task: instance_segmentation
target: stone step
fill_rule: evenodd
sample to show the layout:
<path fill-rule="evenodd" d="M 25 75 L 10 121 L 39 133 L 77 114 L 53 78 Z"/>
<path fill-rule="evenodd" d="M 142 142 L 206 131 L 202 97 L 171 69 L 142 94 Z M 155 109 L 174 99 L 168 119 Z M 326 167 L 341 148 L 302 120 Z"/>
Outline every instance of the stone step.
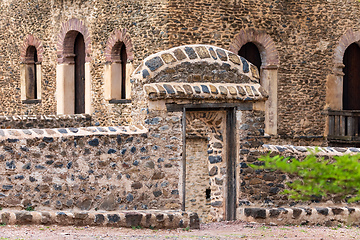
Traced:
<path fill-rule="evenodd" d="M 344 207 L 307 207 L 279 208 L 253 208 L 248 207 L 244 208 L 237 208 L 237 219 L 249 222 L 255 222 L 268 224 L 283 225 L 289 224 L 298 225 L 314 225 L 337 226 L 338 224 L 345 225 L 356 225 L 360 224 L 360 208 Z"/>
<path fill-rule="evenodd" d="M 44 211 L 17 211 L 4 209 L 0 211 L 0 224 L 15 225 L 26 225 L 31 224 L 73 226 L 97 226 L 120 227 L 136 227 L 162 229 L 173 229 L 180 228 L 199 229 L 199 218 L 196 213 L 179 211 L 146 210 L 142 211 L 138 210 L 109 212 L 98 211 L 90 212 L 66 212 Z"/>

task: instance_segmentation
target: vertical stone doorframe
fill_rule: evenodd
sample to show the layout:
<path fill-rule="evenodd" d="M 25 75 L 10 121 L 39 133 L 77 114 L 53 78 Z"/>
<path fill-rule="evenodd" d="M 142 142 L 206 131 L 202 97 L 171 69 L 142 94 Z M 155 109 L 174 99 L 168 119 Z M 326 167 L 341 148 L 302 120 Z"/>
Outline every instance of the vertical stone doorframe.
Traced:
<path fill-rule="evenodd" d="M 183 107 L 182 112 L 182 127 L 183 147 L 182 162 L 181 181 L 180 185 L 181 193 L 182 210 L 186 211 L 185 201 L 186 203 L 186 177 L 187 173 L 186 168 L 187 163 L 186 156 L 187 156 L 186 149 L 186 133 L 187 127 L 186 118 L 188 114 L 200 112 L 225 112 L 225 121 L 224 118 L 222 124 L 224 124 L 225 136 L 223 140 L 225 152 L 220 156 L 208 156 L 209 171 L 209 175 L 212 175 L 210 170 L 212 163 L 223 163 L 225 166 L 225 180 L 221 188 L 223 196 L 221 206 L 224 209 L 218 213 L 224 216 L 217 216 L 218 219 L 227 220 L 236 220 L 236 169 L 237 155 L 236 148 L 237 150 L 236 141 L 236 116 L 234 107 L 220 108 L 189 108 Z M 219 201 L 212 201 L 211 207 L 218 206 L 219 205 Z M 221 170 L 216 167 L 216 171 L 219 175 L 222 170 Z M 208 144 L 210 149 L 212 144 Z M 213 152 L 212 148 L 210 152 Z"/>

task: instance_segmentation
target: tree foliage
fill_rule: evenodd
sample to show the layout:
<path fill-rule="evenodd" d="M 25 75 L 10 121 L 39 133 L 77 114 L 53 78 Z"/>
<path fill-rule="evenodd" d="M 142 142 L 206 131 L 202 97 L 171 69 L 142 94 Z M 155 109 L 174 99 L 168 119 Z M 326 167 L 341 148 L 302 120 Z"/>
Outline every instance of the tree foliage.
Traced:
<path fill-rule="evenodd" d="M 333 160 L 325 160 L 324 157 L 317 157 L 315 151 L 306 156 L 304 160 L 300 161 L 294 158 L 287 158 L 278 155 L 270 158 L 270 154 L 260 157 L 258 160 L 265 163 L 261 166 L 253 165 L 250 166 L 256 169 L 265 169 L 280 170 L 283 172 L 296 175 L 300 178 L 288 183 L 289 189 L 284 190 L 282 193 L 289 194 L 289 197 L 295 200 L 310 200 L 315 198 L 313 197 L 324 197 L 334 195 L 343 199 L 349 197 L 348 202 L 352 202 L 360 200 L 360 154 L 354 155 L 335 156 Z"/>

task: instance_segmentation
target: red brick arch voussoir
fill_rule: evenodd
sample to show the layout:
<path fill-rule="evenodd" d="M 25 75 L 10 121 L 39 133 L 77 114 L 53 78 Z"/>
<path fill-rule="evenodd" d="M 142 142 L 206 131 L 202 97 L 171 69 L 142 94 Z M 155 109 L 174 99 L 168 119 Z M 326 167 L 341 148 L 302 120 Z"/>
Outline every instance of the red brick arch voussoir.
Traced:
<path fill-rule="evenodd" d="M 237 55 L 243 45 L 250 42 L 254 43 L 259 49 L 262 61 L 263 67 L 275 66 L 279 66 L 279 56 L 276 47 L 275 43 L 269 35 L 263 31 L 258 31 L 254 29 L 249 28 L 247 29 L 241 29 L 239 33 L 235 35 L 234 39 L 230 45 L 229 50 Z"/>
<path fill-rule="evenodd" d="M 43 57 L 44 49 L 41 41 L 31 34 L 28 34 L 25 38 L 23 43 L 21 44 L 20 49 L 20 61 L 22 62 L 26 62 L 26 55 L 28 47 L 33 46 L 36 48 L 38 61 L 40 64 L 43 60 Z"/>
<path fill-rule="evenodd" d="M 121 30 L 116 30 L 109 38 L 106 45 L 105 50 L 105 57 L 106 61 L 111 62 L 112 60 L 112 50 L 113 48 L 117 42 L 121 42 L 125 45 L 127 54 L 128 60 L 132 61 L 134 59 L 134 55 L 133 46 L 130 35 L 125 28 Z"/>
<path fill-rule="evenodd" d="M 83 21 L 73 18 L 62 24 L 60 31 L 58 35 L 57 44 L 57 55 L 58 63 L 63 63 L 67 61 L 67 57 L 73 54 L 74 43 L 77 33 L 81 33 L 83 35 L 85 44 L 85 62 L 90 62 L 91 58 L 90 59 L 91 53 L 91 38 L 88 29 L 85 25 Z"/>

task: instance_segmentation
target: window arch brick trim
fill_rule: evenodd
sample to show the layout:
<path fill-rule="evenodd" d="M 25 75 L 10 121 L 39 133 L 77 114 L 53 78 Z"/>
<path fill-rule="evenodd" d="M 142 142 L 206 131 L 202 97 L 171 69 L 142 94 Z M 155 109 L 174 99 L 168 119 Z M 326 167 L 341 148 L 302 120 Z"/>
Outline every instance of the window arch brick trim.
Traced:
<path fill-rule="evenodd" d="M 31 34 L 28 34 L 20 47 L 20 61 L 24 63 L 27 61 L 26 56 L 28 47 L 33 46 L 36 48 L 38 61 L 40 63 L 42 62 L 43 58 L 44 49 L 41 41 Z"/>
<path fill-rule="evenodd" d="M 241 29 L 239 34 L 235 35 L 233 42 L 230 45 L 229 50 L 237 55 L 242 46 L 249 42 L 254 43 L 259 49 L 264 67 L 279 66 L 279 59 L 278 52 L 276 48 L 275 43 L 269 35 L 263 31 L 258 31 L 250 28 L 248 29 Z"/>
<path fill-rule="evenodd" d="M 116 30 L 109 38 L 106 45 L 105 52 L 105 58 L 107 62 L 111 62 L 113 61 L 112 56 L 112 50 L 116 43 L 119 42 L 123 42 L 123 44 L 125 44 L 127 56 L 129 61 L 131 61 L 134 59 L 133 46 L 130 35 L 125 28 L 122 30 Z"/>
<path fill-rule="evenodd" d="M 346 50 L 352 43 L 359 42 L 360 40 L 360 32 L 355 32 L 351 29 L 350 29 L 345 32 L 345 34 L 340 37 L 337 45 L 334 51 L 334 58 L 335 74 L 338 75 L 343 75 L 342 68 L 344 67 L 343 62 L 343 58 Z"/>
<path fill-rule="evenodd" d="M 85 46 L 85 62 L 90 62 L 91 58 L 90 59 L 91 53 L 91 40 L 89 32 L 83 21 L 73 18 L 62 24 L 60 32 L 58 35 L 57 48 L 57 53 L 58 63 L 64 63 L 68 61 L 67 58 L 72 56 L 73 54 L 74 42 L 78 32 L 82 34 L 84 38 Z"/>

